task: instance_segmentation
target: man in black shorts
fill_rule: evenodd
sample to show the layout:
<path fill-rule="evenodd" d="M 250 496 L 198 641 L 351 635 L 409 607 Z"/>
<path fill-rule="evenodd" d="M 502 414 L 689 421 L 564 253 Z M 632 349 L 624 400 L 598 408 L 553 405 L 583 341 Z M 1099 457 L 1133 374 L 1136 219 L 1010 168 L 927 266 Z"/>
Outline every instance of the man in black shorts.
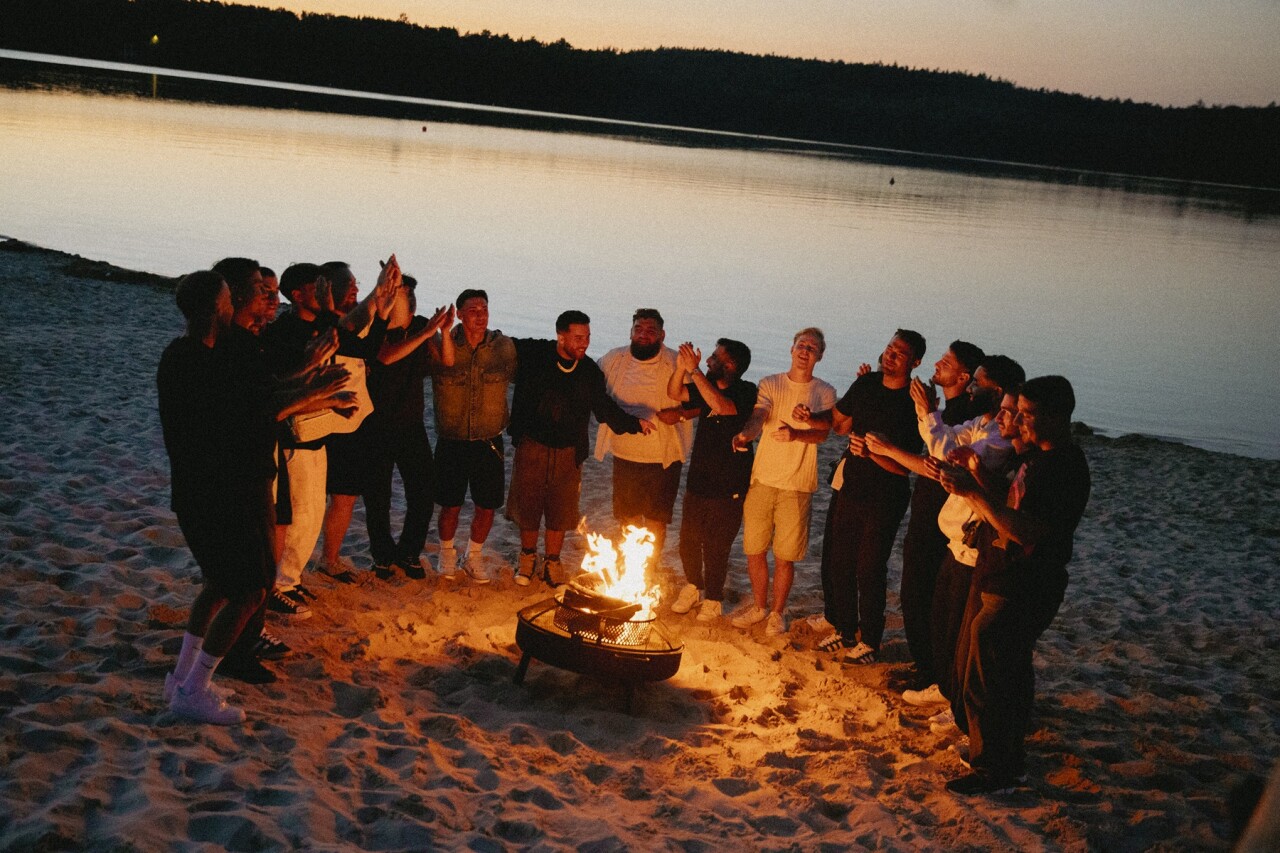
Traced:
<path fill-rule="evenodd" d="M 565 531 L 578 525 L 581 466 L 588 454 L 588 425 L 592 414 L 619 433 L 652 432 L 653 423 L 626 413 L 607 393 L 602 372 L 594 361 L 585 357 L 590 341 L 590 319 L 584 312 L 569 310 L 556 319 L 556 340 L 516 339 L 517 367 L 509 432 L 515 448 L 512 479 L 506 507 L 507 516 L 519 526 L 521 542 L 515 581 L 528 586 L 535 570 L 539 532 L 545 519 L 543 577 L 553 586 L 563 581 L 560 555 Z"/>
<path fill-rule="evenodd" d="M 507 392 L 516 371 L 516 349 L 512 339 L 489 327 L 489 305 L 486 291 L 470 288 L 459 294 L 455 304 L 459 324 L 441 337 L 440 355 L 431 362 L 434 414 L 437 434 L 436 455 L 437 475 L 436 502 L 440 507 L 438 525 L 440 548 L 437 569 L 442 576 L 452 577 L 460 565 L 455 543 L 461 508 L 469 488 L 474 506 L 464 570 L 477 583 L 489 583 L 490 576 L 482 558 L 482 548 L 492 527 L 496 509 L 504 504 L 505 468 L 503 435 L 509 419 Z"/>
<path fill-rule="evenodd" d="M 288 415 L 345 402 L 338 389 L 347 376 L 344 368 L 320 368 L 295 382 L 277 383 L 239 372 L 242 365 L 220 342 L 234 315 L 229 290 L 221 275 L 212 271 L 190 274 L 179 283 L 176 298 L 188 330 L 165 349 L 157 373 L 159 411 L 171 469 L 172 505 L 205 584 L 194 602 L 174 673 L 166 677 L 165 694 L 175 715 L 224 726 L 244 721 L 244 711 L 225 704 L 225 693 L 211 685 L 212 675 L 266 595 L 275 573 L 271 535 L 271 484 L 275 472 L 270 439 L 274 422 Z"/>

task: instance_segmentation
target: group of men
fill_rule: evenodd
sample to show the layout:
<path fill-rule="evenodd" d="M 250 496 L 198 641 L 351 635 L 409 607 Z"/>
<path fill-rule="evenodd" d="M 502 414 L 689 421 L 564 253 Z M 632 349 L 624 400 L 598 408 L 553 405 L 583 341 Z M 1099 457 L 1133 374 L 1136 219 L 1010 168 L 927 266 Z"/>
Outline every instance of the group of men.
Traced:
<path fill-rule="evenodd" d="M 938 362 L 928 385 L 910 376 L 926 354 L 922 335 L 898 329 L 873 368 L 864 364 L 844 395 L 813 374 L 827 347 L 822 330 L 811 326 L 794 334 L 788 371 L 748 383 L 751 349 L 724 337 L 705 360 L 692 343 L 666 347 L 663 317 L 653 308 L 634 312 L 628 344 L 590 360 L 590 317 L 576 310 L 558 316 L 555 339 L 512 339 L 489 327 L 487 293 L 470 289 L 429 317 L 416 316 L 415 283 L 391 256 L 364 301 L 347 264 L 293 264 L 279 277 L 249 259 L 229 258 L 180 282 L 177 296 L 188 330 L 166 350 L 159 373 L 161 415 L 173 468 L 173 506 L 206 580 L 166 689 L 174 711 L 192 719 L 231 724 L 244 716 L 209 679 L 214 669 L 252 682 L 275 679 L 258 659 L 282 656 L 288 648 L 264 628 L 266 610 L 287 620 L 308 618 L 317 596 L 303 584 L 303 569 L 324 532 L 318 569 L 338 581 L 354 581 L 356 569 L 339 554 L 357 496 L 364 497 L 373 574 L 424 578 L 422 559 L 434 505 L 440 505 L 438 573 L 489 582 L 483 547 L 500 506 L 520 530 L 514 582 L 561 584 L 564 532 L 578 526 L 582 463 L 589 454 L 591 417 L 599 421 L 594 455 L 611 458 L 615 520 L 651 530 L 660 556 L 688 462 L 678 548 L 685 578 L 670 608 L 706 623 L 721 618 L 731 546 L 740 530 L 752 593 L 730 624 L 782 636 L 795 563 L 808 554 L 812 496 L 819 488 L 817 448 L 833 432 L 849 439 L 834 471 L 820 554 L 824 612 L 808 621 L 823 634 L 817 645 L 852 664 L 875 663 L 884 636 L 889 555 L 908 505 L 912 512 L 903 545 L 902 613 L 917 681 L 903 695 L 912 704 L 949 704 L 934 722 L 968 732 L 973 773 L 948 785 L 959 793 L 984 793 L 1013 785 L 1023 772 L 1022 744 L 1033 693 L 1031 650 L 1062 601 L 1073 532 L 1089 495 L 1089 469 L 1070 437 L 1072 386 L 1060 376 L 1029 380 L 1013 360 L 956 340 Z M 394 470 L 399 469 L 407 508 L 399 538 L 390 531 L 390 502 Z M 433 454 L 423 422 L 424 381 L 430 377 L 437 439 Z M 467 493 L 475 506 L 464 556 L 454 542 Z M 510 485 L 506 490 L 504 431 L 514 446 Z M 278 316 L 277 289 L 291 304 Z"/>

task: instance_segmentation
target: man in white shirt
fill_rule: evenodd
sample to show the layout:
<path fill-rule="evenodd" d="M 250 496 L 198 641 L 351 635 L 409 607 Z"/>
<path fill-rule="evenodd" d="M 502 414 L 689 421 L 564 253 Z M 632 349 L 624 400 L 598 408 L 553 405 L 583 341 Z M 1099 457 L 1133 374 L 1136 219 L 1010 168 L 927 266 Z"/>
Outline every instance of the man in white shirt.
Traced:
<path fill-rule="evenodd" d="M 664 345 L 663 317 L 656 309 L 642 308 L 634 312 L 629 345 L 611 350 L 599 359 L 608 392 L 624 411 L 638 418 L 652 420 L 657 427 L 650 433 L 618 434 L 605 423 L 599 425 L 594 456 L 602 462 L 607 454 L 612 454 L 613 513 L 620 526 L 634 525 L 647 528 L 655 537 L 654 564 L 659 564 L 677 493 L 682 469 L 692 446 L 693 425 L 682 418 L 680 408 L 667 395 L 668 382 L 677 368 L 677 353 Z"/>
<path fill-rule="evenodd" d="M 731 620 L 735 627 L 746 628 L 764 621 L 766 635 L 777 636 L 787 632 L 784 611 L 794 576 L 794 562 L 804 557 L 808 549 L 812 494 L 817 488 L 817 446 L 829 435 L 830 423 L 809 425 L 794 416 L 795 411 L 827 411 L 836 404 L 836 389 L 812 374 L 825 351 L 825 339 L 821 330 L 812 326 L 795 333 L 789 371 L 761 379 L 756 404 L 749 422 L 734 440 L 735 447 L 746 448 L 753 439 L 763 436 L 757 450 L 744 509 L 743 545 L 754 599 Z M 767 552 L 771 543 L 774 551 L 774 589 L 770 600 Z"/>

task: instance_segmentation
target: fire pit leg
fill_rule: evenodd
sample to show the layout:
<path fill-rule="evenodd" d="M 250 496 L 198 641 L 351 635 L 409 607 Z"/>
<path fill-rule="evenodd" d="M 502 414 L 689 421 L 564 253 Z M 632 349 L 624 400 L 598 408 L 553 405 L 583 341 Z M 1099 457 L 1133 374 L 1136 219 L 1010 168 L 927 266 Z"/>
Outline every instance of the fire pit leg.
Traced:
<path fill-rule="evenodd" d="M 515 685 L 522 685 L 524 679 L 527 671 L 531 655 L 527 652 L 523 654 L 513 678 Z"/>

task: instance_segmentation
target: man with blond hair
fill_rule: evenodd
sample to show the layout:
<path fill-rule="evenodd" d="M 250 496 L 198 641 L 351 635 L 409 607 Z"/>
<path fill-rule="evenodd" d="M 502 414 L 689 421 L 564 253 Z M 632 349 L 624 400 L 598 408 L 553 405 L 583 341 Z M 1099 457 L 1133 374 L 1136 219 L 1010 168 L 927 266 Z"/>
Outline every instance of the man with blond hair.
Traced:
<path fill-rule="evenodd" d="M 734 439 L 734 446 L 745 450 L 753 439 L 760 437 L 743 510 L 743 546 L 752 588 L 752 601 L 740 609 L 731 620 L 734 627 L 747 628 L 764 621 L 766 636 L 779 636 L 787 631 L 784 613 L 794 575 L 794 563 L 807 555 L 812 495 L 817 488 L 817 446 L 828 436 L 831 424 L 807 424 L 795 414 L 830 410 L 836 402 L 836 388 L 812 374 L 825 352 L 825 338 L 821 329 L 810 327 L 796 332 L 791 349 L 791 368 L 760 380 L 755 407 L 745 427 Z M 773 594 L 770 598 L 767 552 L 772 543 L 774 558 Z"/>

